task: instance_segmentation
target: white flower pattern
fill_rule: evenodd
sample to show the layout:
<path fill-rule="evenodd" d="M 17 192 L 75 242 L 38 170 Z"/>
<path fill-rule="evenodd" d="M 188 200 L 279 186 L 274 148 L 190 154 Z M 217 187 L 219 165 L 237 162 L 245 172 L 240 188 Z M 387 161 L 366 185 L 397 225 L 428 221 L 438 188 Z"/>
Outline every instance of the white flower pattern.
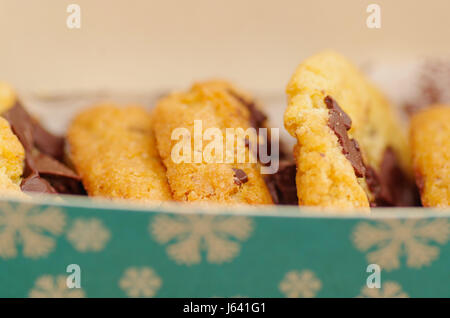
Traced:
<path fill-rule="evenodd" d="M 206 252 L 206 260 L 210 263 L 219 264 L 233 260 L 240 253 L 240 246 L 239 241 L 243 241 L 248 239 L 252 231 L 253 225 L 251 219 L 247 217 L 235 216 L 193 215 L 179 215 L 175 216 L 161 215 L 156 215 L 150 225 L 150 231 L 153 235 L 156 241 L 162 244 L 170 243 L 167 248 L 168 255 L 179 264 L 191 265 L 200 263 L 202 259 L 202 252 Z"/>
<path fill-rule="evenodd" d="M 138 268 L 134 267 L 129 267 L 125 272 L 119 283 L 120 288 L 125 291 L 128 296 L 133 298 L 140 297 L 153 297 L 157 292 L 161 286 L 162 282 L 161 278 L 157 275 L 153 269 L 149 267 Z"/>
<path fill-rule="evenodd" d="M 50 275 L 43 275 L 36 280 L 34 288 L 29 292 L 29 297 L 32 298 L 84 298 L 85 296 L 83 289 L 79 288 L 68 288 L 66 282 L 67 277 L 63 275 L 54 276 Z"/>
<path fill-rule="evenodd" d="M 391 281 L 386 281 L 388 282 L 382 283 L 381 288 L 371 288 L 364 286 L 361 290 L 361 294 L 357 297 L 372 298 L 409 298 L 408 294 L 404 292 L 399 284 L 395 282 Z"/>
<path fill-rule="evenodd" d="M 93 218 L 87 219 L 77 218 L 73 223 L 73 224 L 67 233 L 67 239 L 71 242 L 75 249 L 81 252 L 96 252 L 100 251 L 104 249 L 106 244 L 109 240 L 111 236 L 110 232 L 103 224 L 101 220 L 97 218 Z"/>
<path fill-rule="evenodd" d="M 286 297 L 293 298 L 310 298 L 315 297 L 317 293 L 322 287 L 322 283 L 311 270 L 304 270 L 300 272 L 296 270 L 294 270 L 287 273 L 284 278 L 279 285 L 280 290 Z"/>
<path fill-rule="evenodd" d="M 22 246 L 22 255 L 29 258 L 37 258 L 46 256 L 54 249 L 56 242 L 54 236 L 62 234 L 65 224 L 65 214 L 57 208 L 50 208 L 42 209 L 37 206 L 23 204 L 11 205 L 7 203 L 0 205 L 0 257 L 7 259 L 14 258 L 18 255 L 18 246 Z"/>
<path fill-rule="evenodd" d="M 422 219 L 408 219 L 404 220 L 392 219 L 381 221 L 376 224 L 372 224 L 365 222 L 358 224 L 355 229 L 352 236 L 353 241 L 357 249 L 365 252 L 371 250 L 367 255 L 367 262 L 379 264 L 382 269 L 389 271 L 400 267 L 400 258 L 406 255 L 406 266 L 413 268 L 420 268 L 424 266 L 429 265 L 439 257 L 439 247 L 431 243 L 445 244 L 448 239 L 450 231 L 450 224 L 445 218 L 432 220 Z"/>

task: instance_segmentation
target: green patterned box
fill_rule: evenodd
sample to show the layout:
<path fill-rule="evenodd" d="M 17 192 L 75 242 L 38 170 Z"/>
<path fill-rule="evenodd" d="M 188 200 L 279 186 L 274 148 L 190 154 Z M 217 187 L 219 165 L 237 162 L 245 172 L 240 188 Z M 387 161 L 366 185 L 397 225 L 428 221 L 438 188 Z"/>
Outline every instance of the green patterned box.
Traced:
<path fill-rule="evenodd" d="M 0 203 L 0 297 L 358 297 L 450 297 L 450 212 L 418 208 L 404 209 L 375 209 L 370 217 L 354 215 L 344 216 L 299 210 L 295 207 L 281 207 L 266 209 L 241 209 L 234 211 L 218 208 L 212 210 L 174 205 L 149 208 L 143 206 L 116 204 L 83 199 L 71 198 L 63 200 L 37 200 L 32 204 L 25 202 L 4 201 Z M 69 289 L 66 284 L 67 268 L 71 264 L 78 264 L 81 270 L 81 288 Z M 367 288 L 366 281 L 368 276 L 367 265 L 374 263 L 381 267 L 381 288 Z"/>

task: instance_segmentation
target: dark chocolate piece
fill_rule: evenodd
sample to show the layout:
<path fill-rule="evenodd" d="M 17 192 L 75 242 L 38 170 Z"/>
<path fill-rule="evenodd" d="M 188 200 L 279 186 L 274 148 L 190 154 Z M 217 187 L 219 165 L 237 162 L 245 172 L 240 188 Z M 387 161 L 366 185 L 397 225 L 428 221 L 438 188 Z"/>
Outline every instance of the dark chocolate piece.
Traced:
<path fill-rule="evenodd" d="M 298 205 L 297 189 L 296 184 L 296 166 L 295 162 L 289 161 L 279 161 L 279 169 L 276 174 L 266 176 L 265 179 L 267 185 L 270 193 L 275 204 L 288 205 Z"/>
<path fill-rule="evenodd" d="M 62 194 L 83 195 L 87 195 L 87 193 L 83 186 L 81 182 L 76 180 L 54 175 L 43 175 L 45 178 L 57 192 Z"/>
<path fill-rule="evenodd" d="M 243 170 L 239 169 L 233 168 L 234 174 L 234 183 L 238 185 L 244 184 L 244 183 L 248 182 L 248 177 L 246 173 Z"/>
<path fill-rule="evenodd" d="M 268 175 L 264 175 L 264 179 L 267 187 L 272 197 L 274 204 L 292 204 L 297 205 L 298 203 L 295 181 L 295 170 L 293 174 L 280 167 L 280 168 L 276 174 Z M 229 93 L 239 101 L 243 105 L 247 108 L 250 114 L 250 126 L 256 129 L 259 134 L 258 128 L 265 128 L 264 124 L 268 117 L 262 112 L 261 112 L 253 101 L 249 101 L 230 89 Z M 285 148 L 281 141 L 278 141 L 278 158 L 272 158 L 272 160 L 282 160 L 288 158 Z M 269 134 L 266 141 L 267 143 L 267 155 L 271 156 L 271 139 Z M 257 158 L 261 165 L 269 166 L 271 162 L 262 163 L 259 158 L 259 153 L 256 148 L 257 153 L 254 154 Z M 250 142 L 247 137 L 245 140 L 245 146 L 250 148 Z M 291 181 L 283 185 L 279 182 L 284 179 L 285 180 L 289 180 Z M 293 167 L 295 169 L 295 163 Z"/>
<path fill-rule="evenodd" d="M 58 192 L 52 187 L 48 181 L 40 177 L 38 173 L 34 172 L 27 177 L 28 178 L 23 179 L 21 183 L 21 187 L 22 191 L 27 192 L 32 192 L 43 193 L 54 194 Z"/>
<path fill-rule="evenodd" d="M 18 101 L 15 106 L 10 109 L 3 115 L 9 122 L 14 132 L 25 149 L 25 164 L 24 179 L 21 185 L 22 191 L 27 191 L 45 193 L 58 193 L 84 194 L 85 192 L 82 187 L 79 176 L 58 160 L 62 160 L 63 156 L 64 139 L 53 135 L 47 131 L 34 119 L 30 116 Z"/>
<path fill-rule="evenodd" d="M 28 114 L 20 102 L 17 102 L 15 106 L 10 109 L 3 114 L 10 124 L 14 132 L 18 137 L 26 151 L 30 151 L 35 147 L 43 153 L 60 160 L 62 159 L 64 150 L 64 138 L 53 135 L 46 130 L 33 118 Z"/>
<path fill-rule="evenodd" d="M 54 135 L 50 133 L 34 120 L 33 121 L 33 131 L 34 141 L 35 147 L 41 151 L 41 152 L 58 160 L 63 160 L 64 154 L 64 145 L 65 143 L 64 138 Z"/>
<path fill-rule="evenodd" d="M 366 166 L 366 173 L 365 177 L 366 183 L 370 191 L 376 199 L 380 195 L 381 191 L 381 183 L 378 175 L 374 169 L 370 166 Z"/>
<path fill-rule="evenodd" d="M 350 117 L 345 113 L 334 99 L 329 96 L 327 96 L 324 101 L 329 111 L 328 125 L 333 131 L 335 133 L 342 148 L 343 153 L 353 166 L 355 173 L 357 177 L 364 177 L 365 173 L 365 167 L 362 158 L 361 152 L 358 144 L 356 140 L 349 138 L 347 132 L 351 127 L 352 122 Z"/>
<path fill-rule="evenodd" d="M 50 175 L 68 178 L 74 179 L 79 181 L 80 180 L 79 176 L 66 166 L 58 161 L 42 153 L 37 153 L 29 156 L 28 163 L 31 169 L 37 171 L 41 175 Z"/>
<path fill-rule="evenodd" d="M 392 148 L 388 147 L 384 153 L 378 174 L 372 167 L 367 167 L 366 172 L 366 182 L 370 190 L 375 198 L 374 202 L 375 206 L 420 206 L 420 199 L 418 190 L 413 183 L 404 173 L 400 166 L 396 155 Z"/>
<path fill-rule="evenodd" d="M 15 106 L 14 106 L 3 114 L 2 116 L 8 121 L 11 126 L 12 130 L 18 138 L 21 143 L 26 151 L 30 151 L 34 148 L 33 127 L 31 123 L 30 117 L 18 101 Z"/>
<path fill-rule="evenodd" d="M 254 102 L 246 104 L 249 111 L 251 115 L 250 118 L 250 125 L 253 127 L 262 128 L 264 123 L 267 120 L 266 115 L 257 108 Z"/>
<path fill-rule="evenodd" d="M 368 187 L 374 197 L 374 201 L 371 202 L 371 206 L 414 206 L 418 205 L 418 192 L 414 185 L 403 172 L 399 164 L 395 154 L 391 148 L 387 148 L 384 153 L 381 165 L 378 173 L 371 167 L 364 164 L 359 146 L 356 140 L 349 138 L 347 132 L 351 127 L 351 119 L 330 96 L 326 96 L 325 101 L 330 114 L 328 122 L 328 126 L 334 131 L 343 149 L 343 153 L 351 163 L 355 171 L 356 176 L 361 177 L 365 177 Z"/>
<path fill-rule="evenodd" d="M 268 190 L 272 198 L 272 200 L 275 205 L 282 204 L 281 202 L 280 204 L 280 197 L 278 193 L 279 192 L 276 185 L 273 175 L 264 175 L 263 177 Z"/>
<path fill-rule="evenodd" d="M 238 99 L 240 103 L 244 105 L 248 110 L 250 114 L 250 118 L 249 119 L 251 127 L 256 128 L 254 129 L 263 128 L 264 126 L 264 122 L 266 121 L 267 117 L 263 112 L 261 112 L 253 101 L 248 101 L 244 98 L 235 92 L 230 90 L 229 93 L 237 99 Z"/>
<path fill-rule="evenodd" d="M 251 127 L 256 129 L 259 134 L 258 128 L 267 128 L 264 124 L 267 119 L 267 116 L 263 112 L 259 110 L 255 103 L 253 101 L 249 102 L 241 96 L 235 92 L 230 90 L 229 93 L 234 97 L 242 104 L 247 108 L 250 114 L 250 119 L 249 119 Z M 278 158 L 273 158 L 273 160 L 280 159 L 287 159 L 288 156 L 285 150 L 283 143 L 280 140 L 278 145 L 279 153 Z M 270 157 L 271 153 L 271 139 L 269 133 L 265 142 L 267 142 L 267 153 Z M 248 148 L 250 145 L 249 139 L 246 139 L 245 144 Z M 270 165 L 270 162 L 265 164 L 266 165 Z"/>

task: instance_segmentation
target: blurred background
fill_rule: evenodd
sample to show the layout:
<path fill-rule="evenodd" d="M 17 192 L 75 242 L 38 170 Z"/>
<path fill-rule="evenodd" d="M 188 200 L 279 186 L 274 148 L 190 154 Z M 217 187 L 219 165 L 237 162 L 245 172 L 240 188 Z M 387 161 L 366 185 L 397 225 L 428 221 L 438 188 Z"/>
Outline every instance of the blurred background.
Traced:
<path fill-rule="evenodd" d="M 128 92 L 146 92 L 187 87 L 193 80 L 217 76 L 229 78 L 253 91 L 277 94 L 282 94 L 285 86 L 294 69 L 303 58 L 325 48 L 338 50 L 361 64 L 373 60 L 404 61 L 421 55 L 449 56 L 450 44 L 448 40 L 450 0 L 380 0 L 376 1 L 354 0 L 280 0 L 276 1 L 260 0 L 72 0 L 0 0 L 0 78 L 10 82 L 20 90 L 40 90 L 54 92 L 67 92 L 93 90 L 110 90 Z M 81 5 L 81 29 L 70 29 L 66 27 L 67 6 L 72 3 Z M 382 20 L 381 29 L 368 29 L 366 7 L 372 3 L 380 4 Z"/>

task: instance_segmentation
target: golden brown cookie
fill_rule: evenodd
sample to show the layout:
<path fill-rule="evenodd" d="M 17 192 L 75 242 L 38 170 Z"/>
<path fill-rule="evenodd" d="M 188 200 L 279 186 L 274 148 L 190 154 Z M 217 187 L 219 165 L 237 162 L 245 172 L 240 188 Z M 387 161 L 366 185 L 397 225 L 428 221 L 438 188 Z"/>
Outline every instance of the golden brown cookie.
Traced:
<path fill-rule="evenodd" d="M 410 137 L 413 160 L 413 166 L 417 184 L 421 193 L 421 201 L 424 206 L 439 207 L 446 207 L 450 206 L 450 105 L 435 105 L 414 115 L 412 118 L 410 129 Z"/>
<path fill-rule="evenodd" d="M 297 166 L 297 174 L 296 179 L 299 204 L 311 206 L 332 207 L 344 209 L 360 208 L 365 209 L 371 205 L 407 205 L 414 200 L 408 175 L 410 161 L 406 139 L 394 116 L 389 103 L 376 87 L 371 84 L 358 69 L 339 54 L 332 52 L 323 52 L 307 59 L 298 67 L 287 86 L 288 104 L 284 118 L 285 126 L 289 133 L 297 139 L 297 144 L 294 150 Z M 401 185 L 395 184 L 396 180 L 400 180 Z"/>
<path fill-rule="evenodd" d="M 120 107 L 110 104 L 101 104 L 82 112 L 74 119 L 69 128 L 67 136 L 70 149 L 70 157 L 89 195 L 94 196 L 152 201 L 162 201 L 171 200 L 171 194 L 165 174 L 165 169 L 160 160 L 152 130 L 152 119 L 150 115 L 144 108 L 137 106 Z"/>
<path fill-rule="evenodd" d="M 214 130 L 226 137 L 226 128 L 241 128 L 245 130 L 252 127 L 257 128 L 262 126 L 265 118 L 256 107 L 250 96 L 237 89 L 225 81 L 209 81 L 195 84 L 186 92 L 174 93 L 160 100 L 154 111 L 154 128 L 158 149 L 163 162 L 167 169 L 167 177 L 175 200 L 194 202 L 202 201 L 235 204 L 272 204 L 272 200 L 261 173 L 261 166 L 256 160 L 250 161 L 251 154 L 248 147 L 243 147 L 247 161 L 239 159 L 234 151 L 237 141 L 228 147 L 223 147 L 223 153 L 214 153 L 213 160 L 204 159 L 209 143 L 195 144 L 194 135 L 201 138 L 194 130 L 195 122 L 201 123 L 203 133 L 209 129 Z M 191 140 L 182 152 L 175 151 L 183 137 L 173 138 L 179 131 L 184 131 Z M 183 161 L 174 158 L 180 153 L 184 155 L 188 154 Z M 235 140 L 245 141 L 239 137 Z"/>
<path fill-rule="evenodd" d="M 20 187 L 21 177 L 23 173 L 25 153 L 22 145 L 12 131 L 10 125 L 4 118 L 0 117 L 0 192 L 2 195 L 12 193 L 21 193 Z"/>

